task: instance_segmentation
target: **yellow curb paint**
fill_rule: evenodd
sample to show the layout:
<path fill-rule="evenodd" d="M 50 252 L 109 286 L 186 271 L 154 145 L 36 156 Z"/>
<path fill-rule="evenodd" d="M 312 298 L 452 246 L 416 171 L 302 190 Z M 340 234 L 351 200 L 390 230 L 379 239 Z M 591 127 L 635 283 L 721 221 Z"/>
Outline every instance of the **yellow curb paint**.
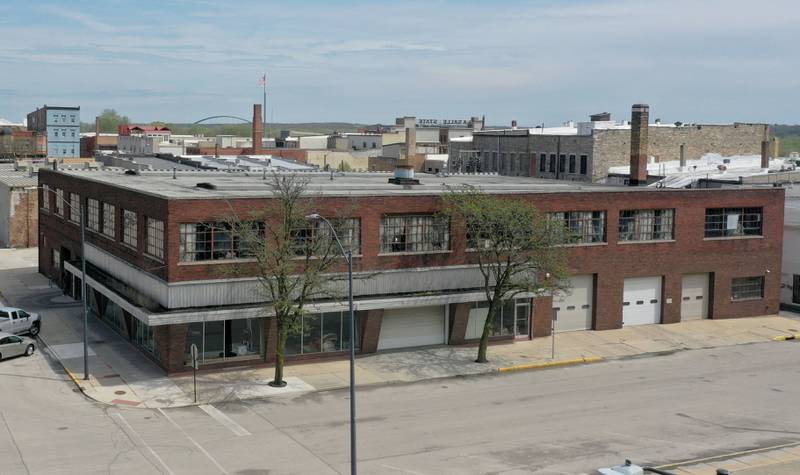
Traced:
<path fill-rule="evenodd" d="M 65 367 L 64 368 L 65 372 L 75 385 L 82 389 L 78 380 L 76 376 L 70 370 Z"/>
<path fill-rule="evenodd" d="M 795 333 L 797 334 L 787 335 L 782 335 L 771 338 L 775 341 L 784 341 L 788 340 L 799 339 L 800 341 L 800 333 Z"/>
<path fill-rule="evenodd" d="M 508 367 L 501 367 L 496 370 L 501 373 L 508 372 L 542 368 L 560 366 L 564 366 L 588 363 L 592 363 L 602 361 L 602 357 L 593 356 L 591 357 L 586 357 L 562 360 L 516 365 Z"/>

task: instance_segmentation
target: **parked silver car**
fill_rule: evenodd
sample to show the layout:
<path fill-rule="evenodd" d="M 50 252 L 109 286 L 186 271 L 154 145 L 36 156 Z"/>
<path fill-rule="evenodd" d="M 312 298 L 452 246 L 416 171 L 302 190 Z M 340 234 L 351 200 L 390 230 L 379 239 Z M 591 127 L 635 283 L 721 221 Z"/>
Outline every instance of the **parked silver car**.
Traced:
<path fill-rule="evenodd" d="M 31 356 L 35 350 L 35 340 L 28 337 L 15 335 L 4 332 L 0 332 L 0 360 L 20 355 Z"/>
<path fill-rule="evenodd" d="M 41 319 L 39 315 L 35 313 L 30 313 L 18 308 L 8 307 L 0 307 L 0 332 L 5 332 L 13 334 L 22 334 L 27 333 L 35 337 L 39 332 L 41 328 Z"/>

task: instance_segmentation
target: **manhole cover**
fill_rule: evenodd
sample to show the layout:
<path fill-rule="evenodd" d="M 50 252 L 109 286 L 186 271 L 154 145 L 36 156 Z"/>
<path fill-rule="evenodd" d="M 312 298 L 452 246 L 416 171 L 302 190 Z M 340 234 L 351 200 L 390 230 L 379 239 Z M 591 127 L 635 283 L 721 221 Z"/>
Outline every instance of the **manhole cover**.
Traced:
<path fill-rule="evenodd" d="M 120 390 L 114 392 L 116 393 L 114 394 L 118 395 L 122 395 L 126 394 L 126 391 Z"/>

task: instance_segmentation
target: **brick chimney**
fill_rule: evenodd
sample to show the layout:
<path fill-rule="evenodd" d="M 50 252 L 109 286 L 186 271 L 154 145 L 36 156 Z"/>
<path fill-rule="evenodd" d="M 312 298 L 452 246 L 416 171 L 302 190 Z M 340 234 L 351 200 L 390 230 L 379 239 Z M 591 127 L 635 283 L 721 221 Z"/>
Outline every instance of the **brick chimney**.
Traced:
<path fill-rule="evenodd" d="M 686 144 L 681 144 L 680 146 L 679 157 L 680 171 L 685 171 L 686 167 L 685 145 Z"/>
<path fill-rule="evenodd" d="M 769 143 L 766 139 L 761 142 L 761 169 L 765 171 L 769 169 L 769 150 L 770 148 Z"/>
<path fill-rule="evenodd" d="M 253 154 L 256 155 L 260 154 L 262 150 L 263 131 L 262 112 L 262 104 L 254 104 L 253 107 L 252 136 L 252 146 Z"/>
<path fill-rule="evenodd" d="M 630 165 L 630 171 L 629 186 L 635 186 L 646 185 L 647 179 L 648 145 L 648 134 L 649 106 L 646 104 L 635 104 L 632 106 L 631 121 L 631 142 Z"/>
<path fill-rule="evenodd" d="M 421 168 L 418 163 L 417 156 L 416 125 L 416 121 L 415 117 L 404 117 L 405 133 L 406 157 L 406 164 L 415 169 Z"/>

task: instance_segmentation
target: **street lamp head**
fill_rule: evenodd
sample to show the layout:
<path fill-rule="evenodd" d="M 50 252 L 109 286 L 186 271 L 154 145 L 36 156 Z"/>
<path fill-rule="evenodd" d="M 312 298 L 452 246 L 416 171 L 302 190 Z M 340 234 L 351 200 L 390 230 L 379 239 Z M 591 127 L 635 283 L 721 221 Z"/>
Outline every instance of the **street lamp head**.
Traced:
<path fill-rule="evenodd" d="M 315 213 L 305 216 L 306 219 L 311 220 L 317 220 L 321 218 L 321 215 L 317 213 Z"/>

